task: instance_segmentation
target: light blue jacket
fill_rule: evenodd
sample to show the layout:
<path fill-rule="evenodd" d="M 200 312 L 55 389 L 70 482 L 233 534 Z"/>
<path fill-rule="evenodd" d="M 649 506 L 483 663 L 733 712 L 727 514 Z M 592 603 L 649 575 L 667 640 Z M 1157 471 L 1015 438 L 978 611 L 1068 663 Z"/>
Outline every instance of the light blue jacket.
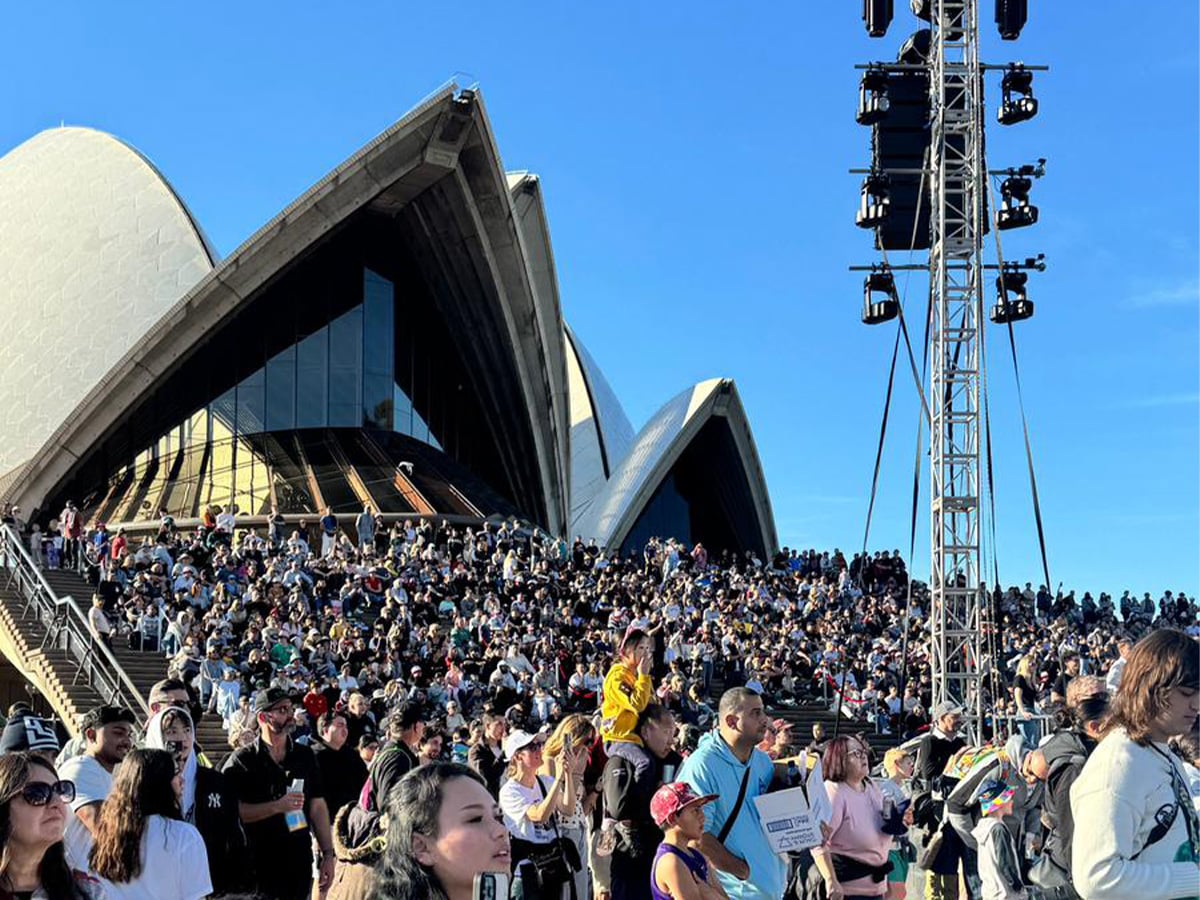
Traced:
<path fill-rule="evenodd" d="M 719 795 L 706 809 L 706 832 L 717 836 L 732 812 L 747 765 L 751 767 L 750 779 L 741 810 L 724 844 L 726 850 L 749 863 L 750 875 L 746 881 L 741 881 L 726 873 L 718 871 L 720 881 L 731 900 L 780 900 L 786 886 L 787 860 L 771 851 L 761 828 L 759 815 L 753 799 L 767 792 L 773 779 L 774 767 L 770 758 L 759 749 L 754 750 L 748 763 L 742 764 L 716 730 L 702 737 L 696 752 L 685 760 L 677 778 L 701 795 Z"/>

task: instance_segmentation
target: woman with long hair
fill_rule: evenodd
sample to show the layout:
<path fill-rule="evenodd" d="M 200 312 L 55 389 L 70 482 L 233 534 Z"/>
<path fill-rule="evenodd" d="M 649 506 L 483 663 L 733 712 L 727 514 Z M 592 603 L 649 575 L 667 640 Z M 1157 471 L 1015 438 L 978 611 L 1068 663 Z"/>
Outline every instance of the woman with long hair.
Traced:
<path fill-rule="evenodd" d="M 1018 726 L 1021 730 L 1026 742 L 1030 746 L 1036 746 L 1038 735 L 1038 725 L 1032 718 L 1038 711 L 1036 703 L 1037 695 L 1034 685 L 1036 678 L 1036 659 L 1033 653 L 1028 653 L 1019 660 L 1013 685 L 1013 697 L 1018 718 Z"/>
<path fill-rule="evenodd" d="M 814 862 L 824 881 L 829 900 L 852 900 L 883 897 L 887 892 L 888 855 L 893 845 L 893 837 L 881 829 L 884 810 L 883 793 L 869 778 L 869 754 L 867 746 L 857 737 L 843 735 L 833 739 L 826 745 L 822 761 L 825 784 L 832 810 L 828 838 L 822 846 L 813 850 Z"/>
<path fill-rule="evenodd" d="M 401 778 L 388 796 L 386 845 L 371 900 L 471 900 L 475 875 L 485 873 L 511 874 L 509 835 L 499 810 L 478 773 L 460 764 L 437 762 L 414 769 Z"/>
<path fill-rule="evenodd" d="M 1140 900 L 1163 900 L 1195 896 L 1200 870 L 1200 822 L 1190 798 L 1185 773 L 1167 745 L 1172 737 L 1190 732 L 1200 714 L 1200 645 L 1181 631 L 1160 628 L 1138 642 L 1128 657 L 1104 736 L 1069 791 L 1072 820 L 1089 826 L 1075 829 L 1072 839 L 1071 870 L 1075 891 L 1089 900 L 1136 897 Z"/>
<path fill-rule="evenodd" d="M 149 748 L 169 751 L 174 759 L 181 786 L 179 800 L 182 819 L 196 827 L 204 841 L 213 889 L 219 894 L 248 888 L 253 882 L 250 857 L 247 842 L 238 811 L 238 799 L 221 772 L 199 764 L 196 756 L 192 720 L 188 712 L 178 707 L 169 707 L 158 711 L 147 724 L 145 745 Z"/>
<path fill-rule="evenodd" d="M 575 770 L 577 755 L 587 752 L 586 747 L 563 750 L 553 779 L 537 774 L 543 763 L 545 738 L 516 729 L 505 741 L 506 756 L 509 761 L 508 777 L 499 794 L 499 803 L 510 834 L 514 866 L 525 860 L 553 860 L 552 866 L 562 877 L 551 884 L 543 884 L 541 895 L 550 900 L 561 896 L 571 879 L 565 877 L 565 867 L 558 863 L 564 849 L 560 840 L 558 821 L 560 816 L 574 814 L 576 798 L 573 779 L 570 774 Z"/>
<path fill-rule="evenodd" d="M 30 896 L 52 900 L 85 900 L 89 895 L 78 884 L 65 859 L 63 836 L 67 813 L 66 803 L 74 799 L 74 785 L 68 781 L 60 781 L 54 767 L 42 757 L 24 750 L 0 756 L 0 897 Z"/>
<path fill-rule="evenodd" d="M 543 764 L 538 773 L 555 780 L 569 760 L 573 760 L 570 771 L 563 773 L 570 781 L 569 789 L 573 811 L 560 813 L 557 820 L 560 835 L 574 844 L 580 860 L 586 859 L 588 842 L 587 831 L 588 812 L 585 808 L 584 772 L 589 760 L 589 749 L 596 740 L 596 731 L 589 718 L 581 714 L 572 714 L 563 719 L 548 739 L 543 752 Z M 575 896 L 581 900 L 587 897 L 590 874 L 582 865 L 580 870 L 574 873 Z"/>
<path fill-rule="evenodd" d="M 131 751 L 116 771 L 112 791 L 101 807 L 89 860 L 90 871 L 102 880 L 105 900 L 199 900 L 213 893 L 204 841 L 196 827 L 181 820 L 180 803 L 182 776 L 176 773 L 176 759 L 165 750 L 139 749 Z"/>

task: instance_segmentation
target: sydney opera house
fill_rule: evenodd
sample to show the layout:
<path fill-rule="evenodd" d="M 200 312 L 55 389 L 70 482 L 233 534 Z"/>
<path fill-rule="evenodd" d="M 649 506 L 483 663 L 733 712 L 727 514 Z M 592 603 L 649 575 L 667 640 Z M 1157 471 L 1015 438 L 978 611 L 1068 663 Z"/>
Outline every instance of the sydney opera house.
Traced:
<path fill-rule="evenodd" d="M 541 185 L 532 174 L 505 172 L 480 94 L 450 86 L 431 97 L 321 180 L 223 260 L 167 181 L 141 154 L 109 135 L 78 127 L 44 131 L 0 158 L 0 385 L 0 493 L 33 520 L 46 520 L 72 498 L 91 520 L 144 528 L 164 509 L 184 523 L 211 505 L 234 506 L 242 518 L 262 517 L 274 506 L 288 516 L 354 512 L 369 504 L 386 514 L 474 519 L 514 515 L 557 536 L 594 538 L 607 548 L 632 547 L 654 534 L 702 542 L 715 549 L 772 551 L 777 541 L 768 494 L 749 424 L 733 381 L 717 378 L 694 385 L 666 402 L 637 433 L 578 335 L 564 323 Z"/>

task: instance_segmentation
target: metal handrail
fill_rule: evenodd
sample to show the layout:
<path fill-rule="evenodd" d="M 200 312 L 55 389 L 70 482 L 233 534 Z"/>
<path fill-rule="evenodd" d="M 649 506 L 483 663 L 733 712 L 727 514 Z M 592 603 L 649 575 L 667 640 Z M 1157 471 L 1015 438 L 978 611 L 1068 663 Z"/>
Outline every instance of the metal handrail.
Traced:
<path fill-rule="evenodd" d="M 144 698 L 106 645 L 93 634 L 86 616 L 72 596 L 58 597 L 37 566 L 12 525 L 4 525 L 0 530 L 0 552 L 10 569 L 9 584 L 15 582 L 25 599 L 24 616 L 31 608 L 36 611 L 46 631 L 42 647 L 48 644 L 65 650 L 78 662 L 73 683 L 77 683 L 81 677 L 101 694 L 106 702 L 130 708 L 144 722 L 149 719 L 149 708 Z"/>

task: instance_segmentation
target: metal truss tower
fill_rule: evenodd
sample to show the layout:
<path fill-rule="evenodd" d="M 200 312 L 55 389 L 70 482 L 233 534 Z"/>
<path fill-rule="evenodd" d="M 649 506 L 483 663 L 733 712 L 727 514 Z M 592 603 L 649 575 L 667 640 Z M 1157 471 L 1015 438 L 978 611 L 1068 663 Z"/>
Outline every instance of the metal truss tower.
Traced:
<path fill-rule="evenodd" d="M 983 318 L 982 244 L 984 235 L 986 172 L 983 148 L 983 104 L 977 0 L 932 0 L 932 38 L 929 62 L 932 124 L 930 182 L 931 242 L 929 261 L 932 318 L 930 335 L 931 549 L 932 703 L 948 700 L 964 706 L 967 727 L 978 735 L 983 710 L 980 687 L 981 613 L 985 599 L 981 585 L 980 341 Z"/>

